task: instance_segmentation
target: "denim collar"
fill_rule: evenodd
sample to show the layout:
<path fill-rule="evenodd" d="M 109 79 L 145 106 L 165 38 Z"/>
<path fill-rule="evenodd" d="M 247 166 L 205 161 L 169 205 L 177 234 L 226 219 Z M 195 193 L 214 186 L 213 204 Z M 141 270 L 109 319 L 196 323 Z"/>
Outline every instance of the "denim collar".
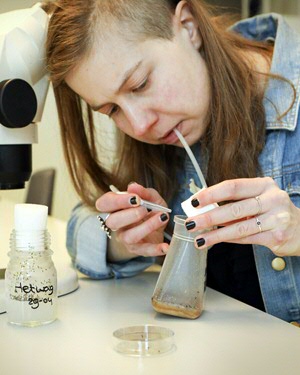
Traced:
<path fill-rule="evenodd" d="M 272 14 L 262 15 L 238 22 L 231 28 L 249 39 L 260 40 L 269 40 L 274 42 L 274 49 L 271 69 L 271 73 L 284 77 L 294 84 L 296 91 L 296 98 L 290 110 L 279 121 L 278 117 L 288 110 L 292 102 L 293 96 L 293 91 L 289 84 L 279 80 L 273 79 L 270 80 L 265 94 L 264 101 L 266 116 L 266 129 L 284 129 L 292 131 L 295 130 L 299 114 L 300 96 L 300 35 L 288 25 L 281 15 L 273 13 Z"/>

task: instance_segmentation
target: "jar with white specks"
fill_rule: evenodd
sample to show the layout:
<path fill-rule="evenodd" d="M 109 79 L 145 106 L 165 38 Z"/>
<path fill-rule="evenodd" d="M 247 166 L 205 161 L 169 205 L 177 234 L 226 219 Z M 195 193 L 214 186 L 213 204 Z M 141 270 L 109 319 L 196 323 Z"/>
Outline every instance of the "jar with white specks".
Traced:
<path fill-rule="evenodd" d="M 10 260 L 6 269 L 5 279 L 6 310 L 9 323 L 32 327 L 53 322 L 57 316 L 57 273 L 51 257 L 53 253 L 50 248 L 50 235 L 46 229 L 47 211 L 47 206 L 27 204 L 21 204 L 15 206 L 15 228 L 12 232 L 10 238 L 10 250 L 9 254 Z"/>

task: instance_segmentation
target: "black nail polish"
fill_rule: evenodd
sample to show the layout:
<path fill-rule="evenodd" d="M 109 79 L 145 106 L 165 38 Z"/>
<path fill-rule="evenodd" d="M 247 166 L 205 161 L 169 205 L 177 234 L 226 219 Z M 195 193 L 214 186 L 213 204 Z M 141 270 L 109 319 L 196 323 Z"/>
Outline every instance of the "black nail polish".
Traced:
<path fill-rule="evenodd" d="M 200 204 L 199 200 L 195 198 L 191 201 L 191 203 L 193 207 L 198 207 Z"/>
<path fill-rule="evenodd" d="M 194 221 L 189 221 L 191 222 L 186 222 L 185 225 L 187 230 L 190 230 L 195 228 L 196 224 Z"/>
<path fill-rule="evenodd" d="M 198 247 L 200 247 L 204 245 L 205 243 L 205 239 L 203 238 L 198 238 L 196 241 Z"/>
<path fill-rule="evenodd" d="M 164 213 L 162 214 L 161 214 L 160 218 L 162 222 L 166 221 L 168 219 L 168 215 Z"/>
<path fill-rule="evenodd" d="M 131 198 L 130 199 L 130 204 L 132 205 L 136 205 L 137 203 L 136 197 L 135 196 Z"/>

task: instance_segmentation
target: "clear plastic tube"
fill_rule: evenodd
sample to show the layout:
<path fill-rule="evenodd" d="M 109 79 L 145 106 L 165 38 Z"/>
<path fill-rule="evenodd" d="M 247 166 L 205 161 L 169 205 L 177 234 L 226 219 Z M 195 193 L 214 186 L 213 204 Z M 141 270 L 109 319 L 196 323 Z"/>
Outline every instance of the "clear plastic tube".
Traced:
<path fill-rule="evenodd" d="M 174 129 L 174 131 L 177 136 L 184 147 L 195 169 L 203 188 L 207 188 L 207 185 L 204 177 L 200 167 L 191 149 L 186 141 L 180 132 L 176 129 Z"/>

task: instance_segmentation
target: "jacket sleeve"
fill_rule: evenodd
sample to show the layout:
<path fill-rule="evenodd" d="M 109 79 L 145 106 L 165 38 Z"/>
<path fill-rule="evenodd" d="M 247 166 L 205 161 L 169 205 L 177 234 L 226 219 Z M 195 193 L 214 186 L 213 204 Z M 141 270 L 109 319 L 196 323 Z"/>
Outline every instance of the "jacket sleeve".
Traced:
<path fill-rule="evenodd" d="M 88 276 L 95 279 L 122 278 L 134 276 L 147 268 L 154 263 L 155 258 L 151 257 L 138 257 L 125 261 L 114 263 L 107 263 L 107 241 L 109 240 L 104 232 L 100 228 L 100 224 L 97 218 L 98 214 L 80 203 L 73 209 L 67 225 L 67 249 L 73 264 L 79 271 Z"/>

